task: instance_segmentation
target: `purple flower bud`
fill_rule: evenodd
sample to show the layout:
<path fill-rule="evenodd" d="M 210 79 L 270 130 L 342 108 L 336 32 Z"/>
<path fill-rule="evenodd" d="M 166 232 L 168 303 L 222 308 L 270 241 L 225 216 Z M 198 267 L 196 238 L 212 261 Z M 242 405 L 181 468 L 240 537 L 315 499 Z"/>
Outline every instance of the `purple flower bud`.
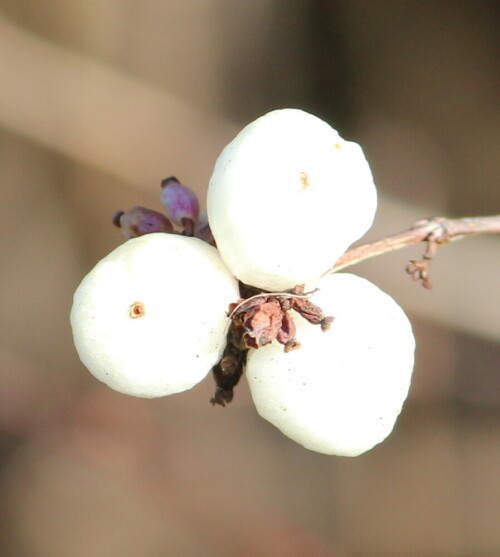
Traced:
<path fill-rule="evenodd" d="M 162 188 L 161 200 L 166 209 L 168 216 L 177 224 L 182 224 L 182 219 L 189 219 L 194 222 L 197 221 L 199 213 L 199 204 L 196 194 L 189 188 L 180 184 L 178 180 L 173 176 L 163 180 L 161 184 Z"/>
<path fill-rule="evenodd" d="M 136 206 L 126 212 L 120 211 L 116 212 L 113 218 L 113 223 L 122 229 L 123 235 L 128 239 L 156 232 L 162 232 L 171 233 L 174 229 L 172 224 L 168 218 L 163 214 L 140 206 Z"/>

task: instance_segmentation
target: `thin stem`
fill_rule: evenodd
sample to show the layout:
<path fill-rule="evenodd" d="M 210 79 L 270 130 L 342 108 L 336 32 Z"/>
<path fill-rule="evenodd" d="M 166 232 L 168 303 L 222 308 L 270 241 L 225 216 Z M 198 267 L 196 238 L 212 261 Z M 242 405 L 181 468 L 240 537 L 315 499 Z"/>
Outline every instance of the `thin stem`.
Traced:
<path fill-rule="evenodd" d="M 473 235 L 484 234 L 500 234 L 500 215 L 493 216 L 460 218 L 456 219 L 449 219 L 441 217 L 433 217 L 417 221 L 407 230 L 389 236 L 380 240 L 355 247 L 347 251 L 325 274 L 329 274 L 373 257 L 397 250 L 422 242 L 428 242 L 428 247 L 423 259 L 430 260 L 439 246 Z"/>

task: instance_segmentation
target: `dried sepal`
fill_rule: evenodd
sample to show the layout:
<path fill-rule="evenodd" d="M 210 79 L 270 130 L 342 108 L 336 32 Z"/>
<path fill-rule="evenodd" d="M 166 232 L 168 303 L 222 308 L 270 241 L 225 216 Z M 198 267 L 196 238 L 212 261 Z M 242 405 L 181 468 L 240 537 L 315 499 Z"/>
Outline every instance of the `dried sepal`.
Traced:
<path fill-rule="evenodd" d="M 240 327 L 243 331 L 242 338 L 245 348 L 258 348 L 266 345 L 276 340 L 285 346 L 284 351 L 289 351 L 297 348 L 301 345 L 295 336 L 296 332 L 293 320 L 289 312 L 292 309 L 301 315 L 312 324 L 321 325 L 322 330 L 326 331 L 334 317 L 326 317 L 322 309 L 311 302 L 307 299 L 313 292 L 305 293 L 303 285 L 295 286 L 290 292 L 264 293 L 255 294 L 230 306 L 229 313 L 235 327 Z M 252 288 L 247 288 L 247 293 L 252 293 Z"/>
<path fill-rule="evenodd" d="M 282 320 L 280 329 L 277 334 L 276 340 L 280 343 L 284 345 L 284 351 L 287 352 L 296 349 L 300 347 L 300 343 L 296 340 L 296 327 L 294 322 L 288 311 L 284 311 L 282 315 Z"/>
<path fill-rule="evenodd" d="M 406 267 L 406 271 L 414 281 L 419 281 L 423 287 L 427 289 L 431 289 L 432 285 L 431 280 L 429 276 L 429 267 L 430 259 L 426 259 L 425 257 L 421 260 L 411 260 Z"/>
<path fill-rule="evenodd" d="M 246 345 L 250 348 L 258 348 L 270 343 L 276 338 L 281 328 L 282 320 L 282 312 L 281 307 L 278 301 L 272 299 L 263 302 L 252 307 L 243 314 L 243 320 L 242 325 L 245 331 L 244 336 Z"/>

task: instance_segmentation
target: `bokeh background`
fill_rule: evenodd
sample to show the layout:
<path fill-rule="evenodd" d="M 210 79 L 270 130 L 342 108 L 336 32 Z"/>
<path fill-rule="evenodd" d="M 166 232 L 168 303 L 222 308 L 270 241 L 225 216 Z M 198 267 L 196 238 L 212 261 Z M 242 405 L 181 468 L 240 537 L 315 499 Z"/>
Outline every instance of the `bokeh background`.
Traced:
<path fill-rule="evenodd" d="M 380 209 L 369 240 L 404 228 L 429 215 L 465 216 L 500 213 L 500 131 L 498 51 L 499 7 L 494 1 L 202 0 L 0 0 L 0 555 L 7 557 L 157 557 L 161 556 L 318 557 L 491 557 L 500 555 L 500 237 L 473 238 L 441 249 L 433 266 L 434 289 L 429 293 L 410 281 L 403 271 L 407 259 L 420 255 L 422 246 L 377 259 L 353 269 L 387 290 L 410 313 L 417 338 L 417 361 L 411 394 L 392 437 L 369 453 L 354 459 L 319 456 L 294 444 L 257 416 L 243 380 L 230 407 L 213 409 L 208 402 L 213 390 L 211 377 L 190 392 L 158 400 L 137 400 L 115 393 L 93 379 L 76 359 L 68 321 L 73 292 L 83 275 L 123 239 L 110 222 L 113 211 L 139 204 L 159 210 L 160 180 L 173 173 L 198 191 L 202 200 L 217 154 L 243 125 L 271 109 L 290 106 L 304 108 L 328 120 L 347 138 L 363 144 L 381 194 Z"/>

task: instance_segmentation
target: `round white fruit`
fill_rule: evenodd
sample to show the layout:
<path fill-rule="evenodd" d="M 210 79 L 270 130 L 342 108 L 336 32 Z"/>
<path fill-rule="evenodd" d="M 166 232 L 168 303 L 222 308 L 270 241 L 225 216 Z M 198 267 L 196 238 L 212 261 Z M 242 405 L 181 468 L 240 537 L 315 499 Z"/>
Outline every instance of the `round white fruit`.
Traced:
<path fill-rule="evenodd" d="M 326 314 L 335 317 L 330 330 L 325 332 L 294 313 L 300 348 L 288 353 L 283 353 L 283 346 L 276 342 L 249 352 L 246 373 L 252 396 L 260 415 L 277 427 L 287 436 L 311 450 L 322 453 L 346 456 L 356 456 L 368 450 L 385 439 L 391 432 L 409 389 L 414 359 L 414 339 L 409 321 L 402 310 L 392 298 L 364 279 L 348 274 L 333 274 L 319 281 L 315 284 L 320 290 L 311 296 L 311 300 L 322 308 Z"/>
<path fill-rule="evenodd" d="M 216 249 L 198 239 L 163 233 L 155 233 L 132 239 L 117 248 L 106 257 L 85 277 L 75 293 L 71 316 L 74 341 L 81 360 L 94 376 L 119 392 L 142 397 L 158 397 L 187 390 L 203 379 L 220 357 L 225 346 L 229 320 L 226 314 L 229 304 L 239 298 L 237 282 L 222 261 Z"/>
<path fill-rule="evenodd" d="M 376 191 L 369 166 L 359 145 L 343 140 L 337 132 L 321 119 L 297 109 L 283 109 L 268 113 L 247 126 L 224 149 L 218 159 L 208 189 L 207 207 L 210 226 L 222 257 L 235 276 L 245 283 L 271 291 L 282 290 L 319 278 L 344 252 L 348 246 L 364 234 L 372 223 L 376 207 Z"/>

